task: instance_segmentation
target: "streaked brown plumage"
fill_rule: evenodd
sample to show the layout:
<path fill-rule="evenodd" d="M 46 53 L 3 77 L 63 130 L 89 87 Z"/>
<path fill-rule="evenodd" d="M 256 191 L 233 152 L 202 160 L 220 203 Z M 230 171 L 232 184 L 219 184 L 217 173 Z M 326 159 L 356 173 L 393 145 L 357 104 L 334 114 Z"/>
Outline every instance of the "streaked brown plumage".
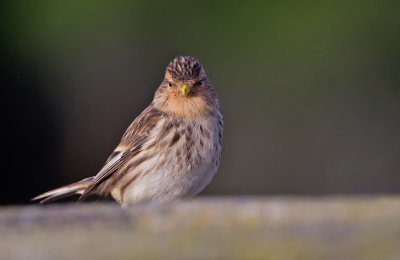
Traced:
<path fill-rule="evenodd" d="M 200 192 L 211 180 L 217 170 L 220 159 L 222 140 L 223 122 L 219 107 L 219 101 L 215 90 L 208 79 L 202 66 L 197 59 L 189 56 L 179 56 L 170 62 L 167 67 L 164 79 L 156 91 L 152 102 L 131 124 L 123 135 L 119 144 L 97 175 L 72 184 L 42 194 L 32 199 L 44 202 L 75 194 L 81 194 L 79 201 L 83 200 L 88 195 L 93 193 L 102 196 L 110 195 L 124 206 L 130 203 L 154 200 L 165 201 L 193 196 Z"/>

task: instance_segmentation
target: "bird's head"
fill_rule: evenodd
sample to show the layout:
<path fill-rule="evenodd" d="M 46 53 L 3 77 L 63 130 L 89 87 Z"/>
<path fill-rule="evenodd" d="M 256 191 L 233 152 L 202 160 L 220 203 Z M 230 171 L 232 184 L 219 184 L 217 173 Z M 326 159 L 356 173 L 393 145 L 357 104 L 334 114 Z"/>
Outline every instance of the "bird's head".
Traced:
<path fill-rule="evenodd" d="M 216 109 L 219 109 L 219 102 L 215 91 L 208 79 L 203 67 L 198 60 L 190 56 L 178 56 L 171 61 L 167 66 L 164 79 L 156 92 L 154 102 L 160 109 L 180 116 L 189 117 L 203 115 L 205 115 Z"/>
<path fill-rule="evenodd" d="M 188 56 L 178 56 L 169 63 L 166 69 L 165 77 L 163 83 L 167 85 L 171 90 L 176 92 L 183 97 L 189 97 L 193 95 L 200 89 L 206 85 L 207 81 L 207 77 L 204 70 L 202 66 L 198 60 L 192 57 Z"/>

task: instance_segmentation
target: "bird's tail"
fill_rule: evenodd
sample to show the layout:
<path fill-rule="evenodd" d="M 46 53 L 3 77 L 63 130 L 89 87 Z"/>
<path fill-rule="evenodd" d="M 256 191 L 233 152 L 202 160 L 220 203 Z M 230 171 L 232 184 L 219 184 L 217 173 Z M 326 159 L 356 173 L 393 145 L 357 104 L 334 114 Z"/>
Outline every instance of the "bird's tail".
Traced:
<path fill-rule="evenodd" d="M 31 199 L 32 201 L 39 200 L 40 200 L 40 203 L 44 203 L 56 200 L 76 194 L 83 194 L 85 190 L 89 185 L 92 181 L 94 177 L 90 177 L 80 181 L 52 190 L 49 191 L 39 195 Z"/>

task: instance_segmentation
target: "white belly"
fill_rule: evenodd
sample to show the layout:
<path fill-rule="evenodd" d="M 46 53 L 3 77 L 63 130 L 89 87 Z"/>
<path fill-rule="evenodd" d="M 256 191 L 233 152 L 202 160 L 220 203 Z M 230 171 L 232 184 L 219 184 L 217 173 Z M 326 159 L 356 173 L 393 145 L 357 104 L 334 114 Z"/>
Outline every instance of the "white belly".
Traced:
<path fill-rule="evenodd" d="M 178 170 L 178 168 L 171 165 L 168 165 L 159 170 L 150 172 L 141 176 L 140 176 L 125 189 L 122 195 L 122 201 L 124 204 L 132 202 L 139 202 L 151 200 L 166 201 L 184 197 L 189 197 L 198 194 L 210 182 L 214 175 L 217 169 L 209 163 L 194 167 L 187 166 L 185 169 Z M 162 159 L 156 157 L 156 158 L 150 160 L 148 163 L 156 165 L 157 161 Z"/>

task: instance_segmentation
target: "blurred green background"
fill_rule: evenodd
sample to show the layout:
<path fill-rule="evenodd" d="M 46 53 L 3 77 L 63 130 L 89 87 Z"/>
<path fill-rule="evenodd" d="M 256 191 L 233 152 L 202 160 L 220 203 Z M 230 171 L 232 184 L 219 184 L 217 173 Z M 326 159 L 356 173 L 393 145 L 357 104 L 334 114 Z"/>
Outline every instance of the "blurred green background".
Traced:
<path fill-rule="evenodd" d="M 126 127 L 151 101 L 153 93 L 162 79 L 165 67 L 175 55 L 193 55 L 201 61 L 219 94 L 225 122 L 223 155 L 220 170 L 213 181 L 202 194 L 318 194 L 341 193 L 396 193 L 400 191 L 400 1 L 392 1 L 123 1 L 87 0 L 71 1 L 3 1 L 1 8 L 2 25 L 1 29 L 2 79 L 2 154 L 3 175 L 0 203 L 27 203 L 32 196 L 51 188 L 96 174 L 119 140 Z"/>

